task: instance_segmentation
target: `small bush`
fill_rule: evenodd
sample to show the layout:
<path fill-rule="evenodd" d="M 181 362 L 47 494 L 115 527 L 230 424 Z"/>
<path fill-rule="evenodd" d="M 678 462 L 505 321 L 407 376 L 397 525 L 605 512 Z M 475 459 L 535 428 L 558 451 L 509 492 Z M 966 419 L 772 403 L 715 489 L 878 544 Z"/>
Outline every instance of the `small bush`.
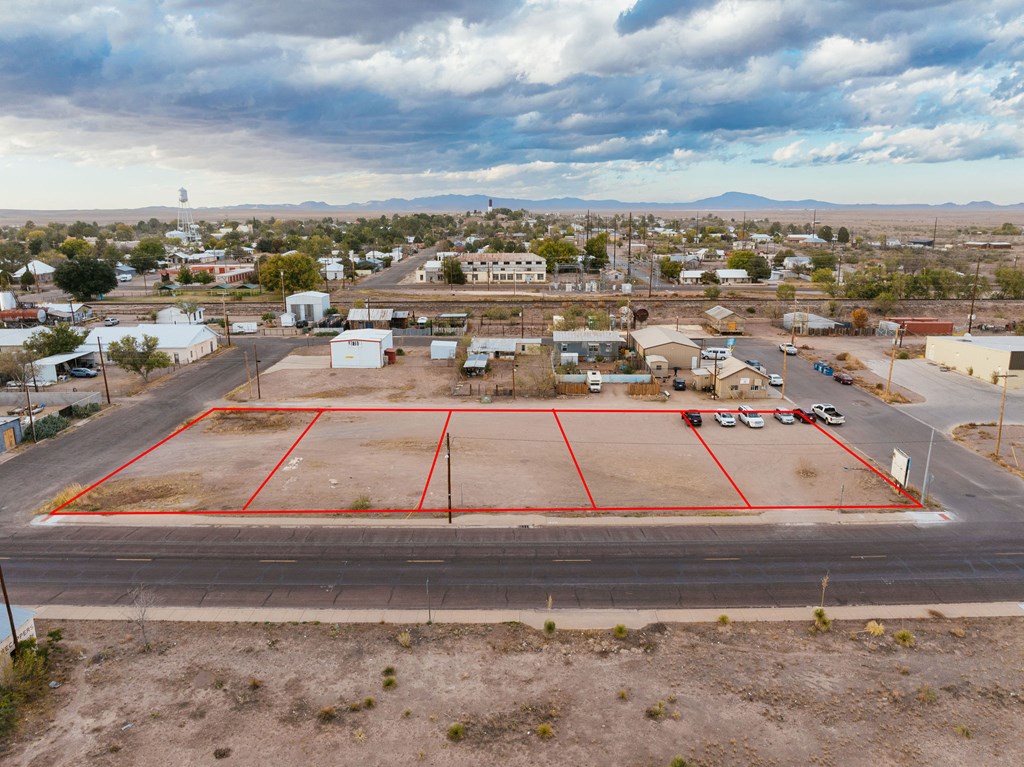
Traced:
<path fill-rule="evenodd" d="M 949 630 L 950 635 L 959 638 L 963 638 L 966 634 L 966 630 L 959 626 L 955 626 Z"/>
<path fill-rule="evenodd" d="M 831 626 L 831 619 L 827 617 L 825 610 L 820 607 L 815 609 L 813 613 L 815 622 L 813 626 L 813 630 L 819 632 L 826 632 L 830 630 Z"/>
<path fill-rule="evenodd" d="M 870 620 L 865 627 L 865 631 L 871 635 L 876 637 L 884 635 L 885 631 L 884 624 L 874 620 Z"/>
<path fill-rule="evenodd" d="M 543 740 L 546 740 L 554 737 L 554 729 L 549 723 L 541 723 L 536 729 L 537 737 Z"/>
<path fill-rule="evenodd" d="M 252 690 L 256 690 L 262 687 L 264 683 L 263 681 L 257 678 L 251 678 L 249 682 L 249 688 Z"/>
<path fill-rule="evenodd" d="M 723 626 L 728 625 L 732 622 L 727 614 L 724 613 L 719 615 L 717 622 Z"/>
<path fill-rule="evenodd" d="M 402 631 L 396 636 L 396 640 L 400 646 L 407 649 L 411 648 L 412 642 L 412 637 L 408 631 Z"/>
<path fill-rule="evenodd" d="M 369 495 L 363 494 L 355 499 L 349 506 L 349 510 L 368 510 L 372 508 L 372 500 Z"/>
<path fill-rule="evenodd" d="M 657 701 L 656 703 L 646 709 L 645 715 L 652 720 L 659 721 L 665 717 L 665 705 L 663 701 Z"/>
<path fill-rule="evenodd" d="M 620 688 L 617 694 L 618 699 L 625 701 L 629 701 L 629 690 L 626 688 Z"/>
<path fill-rule="evenodd" d="M 450 741 L 457 742 L 462 740 L 465 735 L 465 726 L 460 722 L 454 722 L 448 728 L 447 733 L 447 737 Z"/>
<path fill-rule="evenodd" d="M 844 351 L 836 355 L 836 359 L 839 361 L 844 361 L 848 359 L 849 355 L 849 353 Z"/>
<path fill-rule="evenodd" d="M 413 713 L 411 709 L 404 709 L 402 713 L 402 717 L 405 718 L 409 718 L 413 715 L 411 714 Z"/>
<path fill-rule="evenodd" d="M 928 685 L 923 685 L 917 692 L 916 697 L 919 702 L 930 704 L 936 702 L 938 697 L 936 691 Z"/>
<path fill-rule="evenodd" d="M 84 405 L 72 405 L 72 413 L 75 418 L 85 418 L 100 411 L 101 408 L 99 403 L 91 403 Z"/>
<path fill-rule="evenodd" d="M 327 706 L 320 709 L 317 716 L 318 720 L 322 723 L 328 723 L 335 720 L 337 716 L 337 709 L 333 706 Z"/>
<path fill-rule="evenodd" d="M 365 731 L 361 728 L 357 728 L 352 735 L 353 739 L 358 743 L 364 743 L 367 737 Z"/>
<path fill-rule="evenodd" d="M 371 696 L 367 696 L 363 701 L 363 707 L 366 709 L 371 709 L 375 707 L 376 700 Z"/>
<path fill-rule="evenodd" d="M 965 739 L 972 739 L 973 735 L 970 729 L 965 725 L 958 725 L 954 728 L 954 732 Z"/>
<path fill-rule="evenodd" d="M 687 760 L 682 757 L 676 756 L 671 760 L 669 767 L 691 767 L 691 763 Z"/>
<path fill-rule="evenodd" d="M 35 440 L 39 441 L 44 439 L 51 438 L 70 425 L 70 420 L 58 415 L 54 414 L 35 421 Z M 31 440 L 33 432 L 30 427 L 25 436 L 26 440 Z"/>
<path fill-rule="evenodd" d="M 228 747 L 222 747 L 214 750 L 213 755 L 215 759 L 222 759 L 230 757 L 232 749 Z"/>
<path fill-rule="evenodd" d="M 395 670 L 394 666 L 389 665 L 384 668 L 383 672 L 383 676 L 387 677 L 391 677 L 395 676 Z"/>
<path fill-rule="evenodd" d="M 348 704 L 348 710 L 351 712 L 357 712 L 362 710 L 362 703 L 359 701 L 353 701 Z"/>
<path fill-rule="evenodd" d="M 619 624 L 614 627 L 613 632 L 614 636 L 619 639 L 625 639 L 628 634 L 628 630 L 625 625 Z"/>
<path fill-rule="evenodd" d="M 894 641 L 901 646 L 909 648 L 914 647 L 916 643 L 916 638 L 913 633 L 906 629 L 901 629 L 893 635 Z"/>
<path fill-rule="evenodd" d="M 388 676 L 383 679 L 382 685 L 384 689 L 393 689 L 397 684 L 397 680 L 392 676 Z"/>
<path fill-rule="evenodd" d="M 553 636 L 556 630 L 556 623 L 552 620 L 547 620 L 544 624 L 544 633 L 549 636 Z"/>
<path fill-rule="evenodd" d="M 404 356 L 407 354 L 406 353 L 403 348 L 399 347 L 396 351 L 396 356 Z"/>

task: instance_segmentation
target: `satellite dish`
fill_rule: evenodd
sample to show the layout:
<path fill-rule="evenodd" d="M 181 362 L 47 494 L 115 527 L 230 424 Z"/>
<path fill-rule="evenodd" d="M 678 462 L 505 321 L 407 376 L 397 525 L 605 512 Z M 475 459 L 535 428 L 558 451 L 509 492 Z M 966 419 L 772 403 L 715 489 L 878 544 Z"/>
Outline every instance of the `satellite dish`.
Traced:
<path fill-rule="evenodd" d="M 183 187 L 179 189 L 179 203 L 188 203 L 188 195 L 187 190 Z"/>
<path fill-rule="evenodd" d="M 44 309 L 40 308 L 37 312 L 37 321 L 41 324 L 45 322 L 47 314 Z"/>
<path fill-rule="evenodd" d="M 649 311 L 645 308 L 641 307 L 632 310 L 634 318 L 637 322 L 646 322 L 649 317 Z"/>

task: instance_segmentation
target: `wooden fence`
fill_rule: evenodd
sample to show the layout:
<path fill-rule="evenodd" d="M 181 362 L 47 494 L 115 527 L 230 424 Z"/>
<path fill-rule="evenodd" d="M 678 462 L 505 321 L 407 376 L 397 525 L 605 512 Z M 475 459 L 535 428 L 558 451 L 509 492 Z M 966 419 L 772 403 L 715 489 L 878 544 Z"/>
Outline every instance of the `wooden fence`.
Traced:
<path fill-rule="evenodd" d="M 659 382 L 653 380 L 647 383 L 635 383 L 627 384 L 627 394 L 633 396 L 650 396 L 660 394 L 662 390 Z"/>
<path fill-rule="evenodd" d="M 560 395 L 584 395 L 588 393 L 588 385 L 585 383 L 557 383 L 557 393 Z"/>

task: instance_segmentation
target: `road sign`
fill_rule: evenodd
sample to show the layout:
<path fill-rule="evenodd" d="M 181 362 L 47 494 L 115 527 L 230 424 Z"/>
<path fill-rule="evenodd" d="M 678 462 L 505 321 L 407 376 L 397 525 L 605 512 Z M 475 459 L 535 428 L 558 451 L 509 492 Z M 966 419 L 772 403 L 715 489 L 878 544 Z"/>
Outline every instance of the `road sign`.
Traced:
<path fill-rule="evenodd" d="M 890 472 L 894 480 L 903 487 L 906 487 L 908 482 L 911 459 L 909 455 L 898 448 L 894 448 Z"/>
<path fill-rule="evenodd" d="M 726 348 L 730 348 L 730 349 L 735 346 L 736 340 L 734 337 L 731 337 L 726 340 L 725 344 Z"/>

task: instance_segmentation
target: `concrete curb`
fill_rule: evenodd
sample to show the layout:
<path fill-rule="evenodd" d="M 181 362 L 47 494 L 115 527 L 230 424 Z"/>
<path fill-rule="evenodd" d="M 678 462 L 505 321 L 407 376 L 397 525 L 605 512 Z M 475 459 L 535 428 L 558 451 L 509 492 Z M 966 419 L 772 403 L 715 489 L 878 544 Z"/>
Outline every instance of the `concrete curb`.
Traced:
<path fill-rule="evenodd" d="M 624 610 L 539 609 L 535 610 L 431 610 L 428 618 L 437 624 L 489 624 L 516 621 L 541 630 L 546 621 L 553 620 L 560 629 L 609 629 L 619 624 L 636 630 L 652 623 L 715 623 L 721 614 L 727 614 L 731 622 L 811 622 L 814 605 L 805 607 L 771 608 Z M 428 610 L 363 610 L 278 608 L 150 607 L 146 618 L 155 621 L 273 623 L 363 623 L 407 625 L 427 623 Z M 833 620 L 865 621 L 870 620 L 933 619 L 930 609 L 948 618 L 985 618 L 1024 617 L 1024 602 L 995 602 L 926 605 L 830 606 L 825 609 Z M 63 605 L 31 606 L 38 620 L 75 620 L 130 621 L 130 607 L 98 607 Z"/>

